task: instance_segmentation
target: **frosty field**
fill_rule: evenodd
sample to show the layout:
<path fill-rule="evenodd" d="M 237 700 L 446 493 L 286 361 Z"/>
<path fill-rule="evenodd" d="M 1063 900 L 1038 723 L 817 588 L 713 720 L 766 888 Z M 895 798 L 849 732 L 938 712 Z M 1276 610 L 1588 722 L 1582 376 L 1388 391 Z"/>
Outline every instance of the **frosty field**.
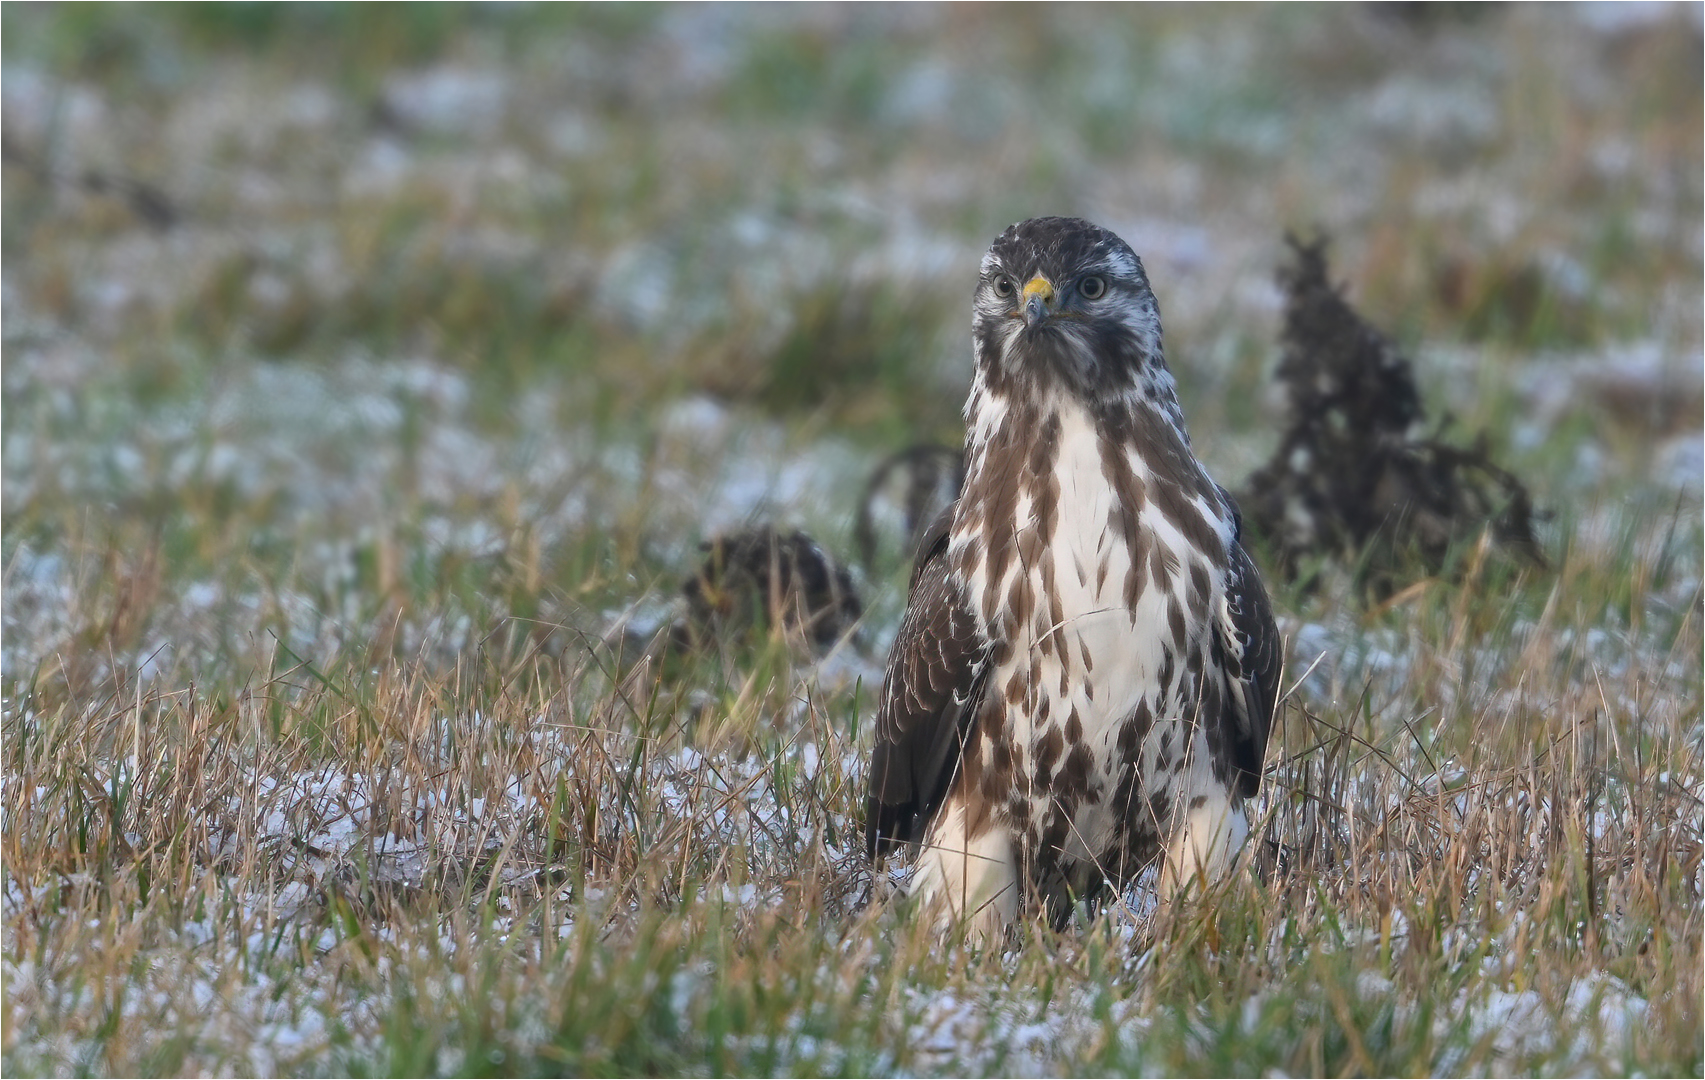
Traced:
<path fill-rule="evenodd" d="M 1705 1067 L 1705 731 L 1702 727 L 1702 81 L 1697 7 L 1423 8 L 44 6 L 1 10 L 4 167 L 0 247 L 0 833 L 4 1070 L 8 1075 L 309 1074 L 1699 1074 Z M 1288 647 L 1286 690 L 1247 865 L 1205 903 L 1169 911 L 1143 886 L 989 955 L 930 935 L 862 853 L 868 730 L 907 580 L 895 506 L 881 507 L 876 558 L 860 560 L 853 525 L 866 478 L 902 446 L 961 440 L 971 286 L 986 243 L 1011 220 L 1056 211 L 1095 218 L 1132 242 L 1153 281 L 1197 454 L 1234 491 L 1274 450 L 1284 233 L 1326 230 L 1344 294 L 1410 356 L 1440 438 L 1484 447 L 1533 492 L 1543 566 L 1475 534 L 1389 591 L 1368 591 L 1353 559 L 1323 558 L 1269 584 Z M 825 654 L 763 632 L 688 651 L 663 648 L 706 539 L 767 522 L 805 530 L 854 571 L 865 620 Z"/>

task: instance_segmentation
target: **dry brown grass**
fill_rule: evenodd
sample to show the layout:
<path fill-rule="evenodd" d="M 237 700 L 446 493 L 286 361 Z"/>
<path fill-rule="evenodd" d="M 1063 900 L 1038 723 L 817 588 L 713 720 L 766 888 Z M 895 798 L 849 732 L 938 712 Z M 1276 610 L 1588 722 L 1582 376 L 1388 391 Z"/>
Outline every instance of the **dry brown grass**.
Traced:
<path fill-rule="evenodd" d="M 1194 909 L 1158 915 L 1141 888 L 1058 936 L 1032 926 L 1003 957 L 945 948 L 873 895 L 858 836 L 863 742 L 852 719 L 867 712 L 870 692 L 825 684 L 777 639 L 663 672 L 652 659 L 624 670 L 603 645 L 578 636 L 548 655 L 539 635 L 498 633 L 456 666 L 371 659 L 319 668 L 276 649 L 273 665 L 233 692 L 158 677 L 146 686 L 117 668 L 98 698 L 21 688 L 6 711 L 7 1053 L 19 1068 L 110 1072 L 369 1068 L 468 1071 L 737 1069 L 1130 1068 L 1212 1072 L 1215 1066 L 1357 1071 L 1683 1068 L 1700 1028 L 1701 855 L 1698 673 L 1685 670 L 1700 648 L 1696 597 L 1680 610 L 1665 654 L 1632 653 L 1613 674 L 1557 614 L 1570 589 L 1599 583 L 1602 569 L 1565 565 L 1539 618 L 1519 634 L 1474 587 L 1431 583 L 1368 625 L 1402 628 L 1412 644 L 1404 679 L 1366 676 L 1360 697 L 1316 672 L 1293 698 L 1258 809 L 1265 828 L 1245 876 Z"/>

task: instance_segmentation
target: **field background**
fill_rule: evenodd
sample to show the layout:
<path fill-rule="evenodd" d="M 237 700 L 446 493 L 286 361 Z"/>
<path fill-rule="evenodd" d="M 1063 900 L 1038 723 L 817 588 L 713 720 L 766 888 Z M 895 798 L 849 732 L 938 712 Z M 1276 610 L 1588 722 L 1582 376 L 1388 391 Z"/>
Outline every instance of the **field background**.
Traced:
<path fill-rule="evenodd" d="M 1701 1073 L 1701 441 L 1702 39 L 1698 6 L 967 7 L 35 6 L 11 3 L 3 19 L 3 628 L 3 1063 L 7 1074 L 1024 1073 Z M 1191 911 L 1163 912 L 1140 887 L 1059 935 L 1028 927 L 1001 956 L 931 939 L 880 895 L 858 837 L 872 705 L 905 587 L 897 537 L 859 574 L 866 624 L 825 658 L 765 635 L 633 665 L 606 643 L 666 631 L 703 539 L 768 520 L 805 529 L 845 563 L 863 481 L 886 454 L 919 440 L 956 441 L 969 370 L 968 299 L 979 253 L 1013 219 L 1079 213 L 1118 230 L 1146 260 L 1197 450 L 1221 483 L 1236 488 L 1275 446 L 1283 234 L 1325 228 L 1348 297 L 1412 355 L 1430 415 L 1526 479 L 1544 512 L 1545 569 L 1466 542 L 1448 572 L 1373 604 L 1333 565 L 1309 589 L 1273 582 L 1296 689 L 1258 810 L 1281 857 Z"/>

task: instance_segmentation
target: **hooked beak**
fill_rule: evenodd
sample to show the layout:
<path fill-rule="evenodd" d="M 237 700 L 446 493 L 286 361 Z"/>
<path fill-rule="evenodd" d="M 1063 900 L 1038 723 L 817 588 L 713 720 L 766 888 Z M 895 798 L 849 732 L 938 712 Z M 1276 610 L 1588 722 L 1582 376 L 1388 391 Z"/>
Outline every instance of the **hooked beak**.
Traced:
<path fill-rule="evenodd" d="M 1027 327 L 1033 328 L 1041 323 L 1052 313 L 1055 291 L 1051 283 L 1044 276 L 1038 275 L 1025 284 L 1022 292 L 1024 315 Z"/>

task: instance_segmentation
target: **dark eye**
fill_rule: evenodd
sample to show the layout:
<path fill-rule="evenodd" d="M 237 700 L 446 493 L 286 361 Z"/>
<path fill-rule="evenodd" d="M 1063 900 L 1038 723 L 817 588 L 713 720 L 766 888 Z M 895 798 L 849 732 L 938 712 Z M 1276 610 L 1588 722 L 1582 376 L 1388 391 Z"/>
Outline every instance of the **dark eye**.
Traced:
<path fill-rule="evenodd" d="M 992 287 L 997 296 L 1003 298 L 1010 298 L 1016 293 L 1016 285 L 1011 278 L 1004 274 L 996 274 L 992 280 Z"/>
<path fill-rule="evenodd" d="M 1092 300 L 1098 299 L 1105 294 L 1107 288 L 1105 279 L 1098 275 L 1088 275 L 1079 282 L 1078 291 L 1085 299 Z"/>

